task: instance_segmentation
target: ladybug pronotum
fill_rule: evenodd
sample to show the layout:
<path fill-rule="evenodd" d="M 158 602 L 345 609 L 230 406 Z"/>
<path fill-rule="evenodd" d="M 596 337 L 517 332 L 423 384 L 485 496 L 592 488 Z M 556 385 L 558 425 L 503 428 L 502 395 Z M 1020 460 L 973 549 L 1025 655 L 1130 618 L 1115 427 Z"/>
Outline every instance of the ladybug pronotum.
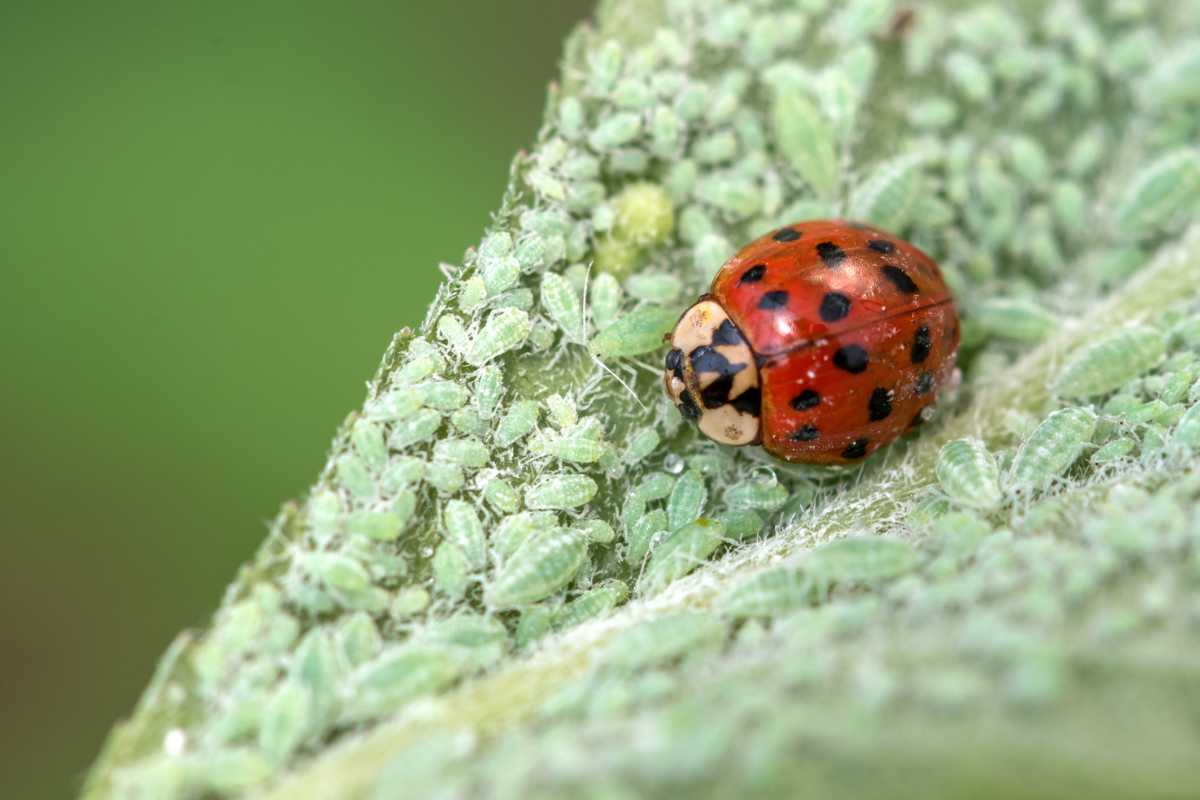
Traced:
<path fill-rule="evenodd" d="M 960 330 L 953 300 L 936 263 L 914 245 L 870 226 L 838 220 L 818 220 L 786 226 L 751 243 L 721 266 L 708 293 L 685 311 L 670 335 L 664 375 L 666 391 L 681 413 L 711 439 L 729 445 L 760 444 L 779 459 L 809 463 L 846 463 L 860 460 L 923 421 L 939 390 L 953 381 Z"/>

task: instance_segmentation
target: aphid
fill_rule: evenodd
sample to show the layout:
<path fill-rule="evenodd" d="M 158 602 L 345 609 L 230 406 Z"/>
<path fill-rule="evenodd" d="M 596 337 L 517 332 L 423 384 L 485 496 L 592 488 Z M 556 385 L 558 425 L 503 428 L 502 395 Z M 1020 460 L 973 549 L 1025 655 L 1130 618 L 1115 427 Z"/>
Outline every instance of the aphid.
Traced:
<path fill-rule="evenodd" d="M 436 588 L 446 595 L 452 598 L 459 598 L 465 590 L 469 580 L 470 567 L 462 550 L 449 541 L 443 541 L 437 548 L 431 561 L 431 567 Z"/>
<path fill-rule="evenodd" d="M 417 384 L 414 388 L 421 396 L 425 405 L 431 408 L 446 412 L 458 409 L 468 401 L 470 393 L 466 388 L 449 380 L 432 380 Z"/>
<path fill-rule="evenodd" d="M 1123 233 L 1135 236 L 1153 233 L 1190 205 L 1194 206 L 1197 193 L 1200 189 L 1200 153 L 1191 147 L 1164 155 L 1145 168 L 1132 182 L 1113 213 L 1117 229 Z"/>
<path fill-rule="evenodd" d="M 591 352 L 602 358 L 632 357 L 653 351 L 661 346 L 663 334 L 668 331 L 676 318 L 676 311 L 656 305 L 646 305 L 619 317 L 590 339 L 589 348 Z"/>
<path fill-rule="evenodd" d="M 424 338 L 418 337 L 410 342 L 402 364 L 391 377 L 392 385 L 403 388 L 407 387 L 441 371 L 445 366 L 444 361 L 437 349 Z"/>
<path fill-rule="evenodd" d="M 542 278 L 540 293 L 541 306 L 562 331 L 568 340 L 574 342 L 582 342 L 584 338 L 582 307 L 579 297 L 566 279 L 554 272 L 546 272 Z"/>
<path fill-rule="evenodd" d="M 374 480 L 365 463 L 354 454 L 346 453 L 339 457 L 335 463 L 336 476 L 341 487 L 358 497 L 370 497 L 374 495 L 376 489 Z"/>
<path fill-rule="evenodd" d="M 525 502 L 528 507 L 535 510 L 548 509 L 567 509 L 586 504 L 593 498 L 598 488 L 594 480 L 584 475 L 572 474 L 559 474 L 544 477 L 525 490 Z"/>
<path fill-rule="evenodd" d="M 521 345 L 529 335 L 531 324 L 529 316 L 525 311 L 515 308 L 504 308 L 493 313 L 465 351 L 464 356 L 469 363 L 479 366 Z"/>
<path fill-rule="evenodd" d="M 664 536 L 669 532 L 666 512 L 661 509 L 654 509 L 647 513 L 637 515 L 627 526 L 625 561 L 632 565 L 639 565 L 646 557 L 654 540 L 660 536 Z"/>
<path fill-rule="evenodd" d="M 796 567 L 784 566 L 762 572 L 735 586 L 720 598 L 719 607 L 725 613 L 735 617 L 769 617 L 814 604 L 818 596 L 814 582 Z"/>
<path fill-rule="evenodd" d="M 918 559 L 917 553 L 911 545 L 902 540 L 872 536 L 850 536 L 825 543 L 810 553 L 803 566 L 806 572 L 817 580 L 832 583 L 871 583 L 896 577 L 910 571 L 916 567 Z"/>
<path fill-rule="evenodd" d="M 975 55 L 962 51 L 955 51 L 945 57 L 943 64 L 947 77 L 967 99 L 979 104 L 989 103 L 993 93 L 993 89 L 991 77 L 986 66 Z"/>
<path fill-rule="evenodd" d="M 423 587 L 408 587 L 398 592 L 393 599 L 389 609 L 389 613 L 393 619 L 402 620 L 422 612 L 428 607 L 430 600 L 429 594 Z"/>
<path fill-rule="evenodd" d="M 498 424 L 494 437 L 497 445 L 502 448 L 510 446 L 523 438 L 534 429 L 537 424 L 539 409 L 538 404 L 531 400 L 522 400 L 513 403 Z"/>
<path fill-rule="evenodd" d="M 1137 443 L 1134 439 L 1127 437 L 1119 437 L 1108 442 L 1093 453 L 1090 459 L 1091 463 L 1099 465 L 1113 463 L 1127 456 L 1137 447 Z"/>
<path fill-rule="evenodd" d="M 736 484 L 728 489 L 725 494 L 725 502 L 735 509 L 748 509 L 766 511 L 775 511 L 785 504 L 790 496 L 787 487 L 772 479 L 755 479 Z"/>
<path fill-rule="evenodd" d="M 1200 402 L 1196 402 L 1188 409 L 1179 420 L 1170 438 L 1170 443 L 1193 450 L 1200 449 Z"/>
<path fill-rule="evenodd" d="M 637 300 L 653 303 L 664 304 L 670 303 L 677 299 L 683 287 L 679 278 L 669 273 L 644 271 L 631 276 L 626 282 L 626 289 L 631 297 Z"/>
<path fill-rule="evenodd" d="M 939 453 L 936 465 L 936 475 L 941 488 L 952 501 L 961 506 L 986 511 L 996 508 L 1003 499 L 999 484 L 999 469 L 994 458 L 982 441 L 973 438 L 952 440 L 943 446 Z"/>
<path fill-rule="evenodd" d="M 509 648 L 508 634 L 504 626 L 498 619 L 471 612 L 464 612 L 432 623 L 414 633 L 411 642 L 450 648 L 459 648 L 468 668 L 472 670 L 481 669 L 501 659 Z"/>
<path fill-rule="evenodd" d="M 716 520 L 701 518 L 678 529 L 653 548 L 650 560 L 638 583 L 639 590 L 645 594 L 655 594 L 676 579 L 690 572 L 701 564 L 720 544 L 724 534 L 723 524 Z"/>
<path fill-rule="evenodd" d="M 640 623 L 617 634 L 605 650 L 603 660 L 608 666 L 629 671 L 641 670 L 716 646 L 725 640 L 726 623 L 716 616 L 697 612 L 678 612 Z"/>
<path fill-rule="evenodd" d="M 517 511 L 520 505 L 520 496 L 514 487 L 509 482 L 497 477 L 493 477 L 486 482 L 483 489 L 484 500 L 496 510 L 501 513 L 512 513 Z"/>
<path fill-rule="evenodd" d="M 762 530 L 764 523 L 764 518 L 754 511 L 746 509 L 734 509 L 721 514 L 718 518 L 724 527 L 726 538 L 738 541 L 746 539 L 757 534 Z"/>
<path fill-rule="evenodd" d="M 494 551 L 501 560 L 511 557 L 525 540 L 538 530 L 546 529 L 557 526 L 556 516 L 549 512 L 530 512 L 526 511 L 510 515 L 502 519 L 491 536 Z"/>
<path fill-rule="evenodd" d="M 568 428 L 578 423 L 578 415 L 577 406 L 573 397 L 567 397 L 557 394 L 552 394 L 546 398 L 546 405 L 551 421 L 560 428 Z"/>
<path fill-rule="evenodd" d="M 1058 324 L 1056 317 L 1032 301 L 1024 299 L 992 298 L 982 302 L 971 309 L 970 323 L 988 336 L 1015 341 L 1031 343 L 1039 342 L 1054 331 Z"/>
<path fill-rule="evenodd" d="M 772 108 L 772 118 L 777 146 L 786 163 L 821 197 L 830 197 L 836 192 L 840 179 L 840 160 L 836 155 L 834 131 L 828 120 L 816 105 L 811 101 L 802 87 L 794 85 L 783 85 L 776 90 Z"/>
<path fill-rule="evenodd" d="M 451 424 L 458 432 L 476 437 L 485 436 L 488 430 L 488 424 L 473 406 L 464 406 L 451 414 L 450 419 Z"/>
<path fill-rule="evenodd" d="M 664 386 L 683 417 L 696 423 L 705 436 L 729 445 L 762 444 L 767 451 L 782 459 L 812 463 L 847 463 L 860 460 L 922 421 L 922 412 L 952 379 L 960 331 L 952 299 L 936 264 L 915 247 L 875 228 L 837 220 L 799 223 L 778 230 L 750 244 L 721 267 L 708 293 L 683 314 L 671 335 L 664 373 Z"/>
<path fill-rule="evenodd" d="M 1062 368 L 1051 387 L 1056 395 L 1067 398 L 1089 398 L 1115 390 L 1154 367 L 1166 353 L 1167 337 L 1157 329 L 1146 326 L 1133 326 L 1116 331 L 1083 349 Z"/>
<path fill-rule="evenodd" d="M 401 450 L 431 438 L 441 425 L 442 418 L 440 413 L 433 409 L 425 408 L 393 425 L 387 442 L 392 449 Z"/>
<path fill-rule="evenodd" d="M 543 604 L 536 604 L 523 608 L 515 632 L 515 641 L 518 648 L 523 648 L 543 637 L 553 627 L 555 611 Z"/>
<path fill-rule="evenodd" d="M 388 493 L 397 492 L 405 488 L 415 486 L 421 482 L 424 477 L 426 464 L 422 459 L 412 456 L 400 456 L 392 458 L 388 465 L 383 471 L 381 477 L 381 485 Z"/>
<path fill-rule="evenodd" d="M 450 500 L 446 504 L 443 514 L 443 520 L 446 532 L 446 539 L 461 550 L 469 566 L 476 569 L 484 565 L 486 558 L 486 542 L 482 524 L 473 506 L 461 500 Z"/>
<path fill-rule="evenodd" d="M 350 675 L 343 691 L 343 702 L 339 723 L 346 724 L 363 721 L 394 712 L 399 706 L 415 698 L 441 689 L 453 682 L 461 674 L 465 664 L 458 649 L 429 645 L 406 644 L 394 646 Z"/>
<path fill-rule="evenodd" d="M 442 461 L 432 461 L 426 467 L 426 482 L 440 493 L 449 495 L 457 492 L 464 486 L 465 478 L 462 467 L 458 464 Z"/>
<path fill-rule="evenodd" d="M 365 537 L 379 541 L 390 541 L 398 538 L 403 526 L 403 521 L 398 513 L 390 512 L 365 511 L 356 511 L 346 517 L 346 528 L 348 533 Z"/>
<path fill-rule="evenodd" d="M 595 126 L 588 138 L 588 144 L 594 151 L 601 152 L 611 150 L 631 142 L 639 136 L 642 130 L 642 115 L 632 112 L 619 112 L 600 120 Z"/>
<path fill-rule="evenodd" d="M 488 464 L 489 450 L 482 442 L 472 438 L 463 438 L 461 439 L 444 439 L 437 442 L 433 451 L 435 459 L 467 467 L 478 468 Z"/>
<path fill-rule="evenodd" d="M 667 507 L 668 523 L 671 530 L 675 530 L 699 517 L 703 510 L 707 499 L 707 487 L 704 479 L 698 472 L 688 471 L 678 478 L 668 500 Z"/>
<path fill-rule="evenodd" d="M 855 218 L 868 219 L 883 229 L 901 229 L 907 224 L 924 192 L 923 179 L 921 169 L 926 159 L 924 154 L 918 153 L 900 157 L 886 162 L 877 167 L 866 181 L 854 191 L 851 206 L 851 213 Z"/>
<path fill-rule="evenodd" d="M 377 656 L 382 650 L 383 642 L 378 630 L 370 616 L 362 612 L 351 615 L 339 625 L 335 635 L 337 649 L 345 663 L 352 667 L 356 667 Z"/>
<path fill-rule="evenodd" d="M 661 440 L 657 430 L 651 427 L 638 429 L 630 438 L 622 455 L 622 460 L 628 464 L 636 464 L 649 455 L 657 448 Z"/>
<path fill-rule="evenodd" d="M 484 601 L 488 607 L 498 609 L 514 608 L 532 603 L 547 597 L 567 585 L 584 562 L 587 545 L 586 539 L 573 529 L 553 528 L 536 532 L 522 543 L 513 555 L 503 565 L 496 576 L 485 586 Z"/>
<path fill-rule="evenodd" d="M 1097 421 L 1094 413 L 1084 408 L 1070 407 L 1052 412 L 1029 436 L 1022 444 L 1015 455 L 1010 471 L 1011 480 L 1016 491 L 1041 490 L 1052 480 L 1067 470 L 1076 460 L 1091 438 Z"/>
<path fill-rule="evenodd" d="M 629 588 L 623 581 L 612 579 L 583 593 L 567 604 L 554 616 L 555 627 L 568 628 L 605 613 L 624 601 L 629 596 Z"/>

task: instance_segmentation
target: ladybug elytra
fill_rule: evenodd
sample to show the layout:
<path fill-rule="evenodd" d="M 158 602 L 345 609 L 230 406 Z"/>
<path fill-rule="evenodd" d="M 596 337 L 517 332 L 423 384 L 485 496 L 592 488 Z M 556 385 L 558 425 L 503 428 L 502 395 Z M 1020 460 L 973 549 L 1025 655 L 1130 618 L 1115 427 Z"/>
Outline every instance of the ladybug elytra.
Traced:
<path fill-rule="evenodd" d="M 669 338 L 664 375 L 665 389 L 681 413 L 713 441 L 733 445 L 760 444 L 779 459 L 809 463 L 844 463 L 860 460 L 921 422 L 939 390 L 953 381 L 960 332 L 953 300 L 936 263 L 914 245 L 869 226 L 838 220 L 818 220 L 787 226 L 750 243 L 720 268 L 709 291 L 684 312 Z"/>

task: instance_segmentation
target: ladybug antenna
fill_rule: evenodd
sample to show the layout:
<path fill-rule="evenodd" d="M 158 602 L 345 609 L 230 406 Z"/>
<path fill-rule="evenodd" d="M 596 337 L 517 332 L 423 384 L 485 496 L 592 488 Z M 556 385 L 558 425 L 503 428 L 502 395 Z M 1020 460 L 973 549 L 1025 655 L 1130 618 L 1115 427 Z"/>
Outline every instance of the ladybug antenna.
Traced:
<path fill-rule="evenodd" d="M 594 363 L 616 380 L 643 411 L 647 411 L 648 409 L 638 396 L 636 392 L 614 371 L 599 358 L 593 354 L 589 354 Z"/>

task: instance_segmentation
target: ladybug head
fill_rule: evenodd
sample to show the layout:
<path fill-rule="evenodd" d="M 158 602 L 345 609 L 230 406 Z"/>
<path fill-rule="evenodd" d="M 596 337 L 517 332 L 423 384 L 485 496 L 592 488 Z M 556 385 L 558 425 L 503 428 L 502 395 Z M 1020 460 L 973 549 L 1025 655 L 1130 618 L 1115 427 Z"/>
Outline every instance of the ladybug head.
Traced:
<path fill-rule="evenodd" d="M 671 349 L 666 357 L 664 376 L 665 390 L 684 418 L 694 422 L 707 437 L 724 444 L 742 445 L 759 441 L 761 399 L 758 370 L 752 349 L 719 303 L 705 296 L 684 313 L 669 337 Z"/>

